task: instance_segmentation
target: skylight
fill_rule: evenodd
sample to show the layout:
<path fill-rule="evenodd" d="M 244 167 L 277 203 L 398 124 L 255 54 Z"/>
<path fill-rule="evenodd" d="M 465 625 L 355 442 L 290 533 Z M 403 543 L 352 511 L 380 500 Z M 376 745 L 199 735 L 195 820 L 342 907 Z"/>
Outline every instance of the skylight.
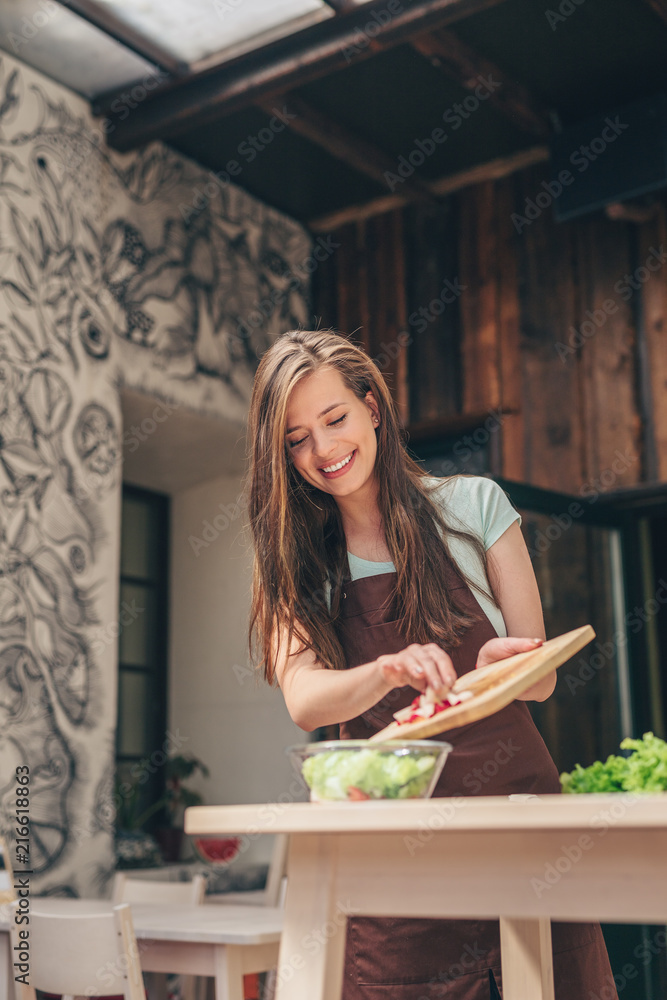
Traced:
<path fill-rule="evenodd" d="M 140 80 L 160 66 L 169 70 L 171 63 L 191 72 L 201 71 L 336 16 L 335 9 L 347 4 L 317 0 L 73 0 L 69 6 L 51 3 L 46 18 L 44 0 L 0 0 L 0 48 L 90 99 Z M 371 0 L 347 0 L 351 7 L 363 7 Z"/>
<path fill-rule="evenodd" d="M 214 56 L 221 61 L 302 29 L 312 24 L 335 16 L 333 9 L 321 0 L 97 0 L 98 5 L 105 7 L 117 17 L 170 53 L 189 64 L 198 64 Z"/>

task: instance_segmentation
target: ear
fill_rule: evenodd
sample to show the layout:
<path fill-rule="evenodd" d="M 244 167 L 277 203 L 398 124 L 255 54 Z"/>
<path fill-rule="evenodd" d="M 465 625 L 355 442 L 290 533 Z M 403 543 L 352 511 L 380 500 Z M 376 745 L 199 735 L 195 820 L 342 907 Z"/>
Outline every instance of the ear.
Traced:
<path fill-rule="evenodd" d="M 366 394 L 364 401 L 370 412 L 372 419 L 377 422 L 376 426 L 379 426 L 380 418 L 380 413 L 378 405 L 373 393 L 370 389 Z"/>

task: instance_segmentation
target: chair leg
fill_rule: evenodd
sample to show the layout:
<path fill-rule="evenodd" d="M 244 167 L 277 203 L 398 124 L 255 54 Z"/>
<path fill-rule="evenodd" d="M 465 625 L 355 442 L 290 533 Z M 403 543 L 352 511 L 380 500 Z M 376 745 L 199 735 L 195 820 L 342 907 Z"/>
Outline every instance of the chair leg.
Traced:
<path fill-rule="evenodd" d="M 190 1000 L 213 1000 L 212 995 L 212 985 L 214 981 L 210 977 L 200 976 L 187 977 L 192 981 L 191 993 L 187 994 Z M 189 986 L 185 984 L 185 990 Z"/>
<path fill-rule="evenodd" d="M 265 976 L 265 983 L 263 995 L 263 1000 L 274 1000 L 275 996 L 275 990 L 277 974 L 277 969 L 270 969 Z"/>
<path fill-rule="evenodd" d="M 221 945 L 216 948 L 215 963 L 216 974 L 215 979 L 215 1000 L 244 1000 L 243 977 L 241 955 L 241 947 L 230 945 Z"/>
<path fill-rule="evenodd" d="M 148 972 L 143 974 L 146 988 L 148 996 L 148 1000 L 167 1000 L 168 995 L 167 988 L 167 977 L 166 973 Z"/>
<path fill-rule="evenodd" d="M 204 982 L 206 977 L 200 977 L 193 975 L 183 975 L 180 977 L 181 981 L 181 996 L 182 1000 L 198 1000 L 199 996 L 199 983 L 203 978 Z"/>

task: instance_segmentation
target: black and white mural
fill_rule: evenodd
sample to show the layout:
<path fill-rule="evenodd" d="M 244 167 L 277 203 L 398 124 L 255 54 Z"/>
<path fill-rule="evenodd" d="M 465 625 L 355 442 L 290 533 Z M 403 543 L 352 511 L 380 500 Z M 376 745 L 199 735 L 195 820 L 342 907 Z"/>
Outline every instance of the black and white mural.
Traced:
<path fill-rule="evenodd" d="M 212 184 L 210 174 L 158 143 L 125 157 L 109 154 L 82 100 L 5 55 L 0 62 L 0 832 L 13 828 L 16 766 L 29 764 L 31 776 L 31 842 L 34 891 L 95 896 L 113 868 L 111 796 L 117 684 L 115 645 L 91 642 L 101 627 L 117 620 L 122 427 L 119 394 L 122 386 L 242 424 L 258 357 L 278 332 L 307 323 L 309 236 L 301 226 L 231 185 Z"/>

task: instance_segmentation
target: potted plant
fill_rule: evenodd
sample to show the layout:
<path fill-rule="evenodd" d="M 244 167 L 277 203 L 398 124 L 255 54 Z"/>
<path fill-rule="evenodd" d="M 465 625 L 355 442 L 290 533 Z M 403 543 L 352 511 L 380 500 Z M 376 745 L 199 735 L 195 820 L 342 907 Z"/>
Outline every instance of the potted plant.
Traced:
<path fill-rule="evenodd" d="M 205 764 L 192 755 L 177 755 L 167 759 L 165 763 L 165 793 L 139 814 L 138 805 L 140 791 L 138 781 L 121 783 L 117 778 L 116 789 L 116 846 L 118 867 L 131 867 L 133 863 L 141 866 L 158 863 L 160 859 L 149 858 L 148 842 L 152 842 L 157 852 L 157 844 L 165 861 L 179 861 L 183 835 L 182 821 L 184 808 L 201 804 L 203 800 L 200 794 L 186 787 L 183 782 L 198 771 L 205 777 L 209 777 L 209 771 Z M 155 829 L 154 835 L 146 833 L 143 828 L 147 821 L 164 809 L 168 818 L 168 825 Z M 125 857 L 129 850 L 133 857 Z"/>
<path fill-rule="evenodd" d="M 199 793 L 185 786 L 183 782 L 199 771 L 203 777 L 209 777 L 209 771 L 206 765 L 193 755 L 177 755 L 167 759 L 165 765 L 166 787 L 164 795 L 142 814 L 141 821 L 145 821 L 160 810 L 165 808 L 169 821 L 168 825 L 155 829 L 155 836 L 159 844 L 165 861 L 179 861 L 183 835 L 183 815 L 185 808 L 202 804 L 203 800 Z"/>
<path fill-rule="evenodd" d="M 154 867 L 162 864 L 162 858 L 158 843 L 153 835 L 141 828 L 142 817 L 139 813 L 140 789 L 138 780 L 128 780 L 117 773 L 114 783 L 115 845 L 116 868 L 120 869 Z"/>

